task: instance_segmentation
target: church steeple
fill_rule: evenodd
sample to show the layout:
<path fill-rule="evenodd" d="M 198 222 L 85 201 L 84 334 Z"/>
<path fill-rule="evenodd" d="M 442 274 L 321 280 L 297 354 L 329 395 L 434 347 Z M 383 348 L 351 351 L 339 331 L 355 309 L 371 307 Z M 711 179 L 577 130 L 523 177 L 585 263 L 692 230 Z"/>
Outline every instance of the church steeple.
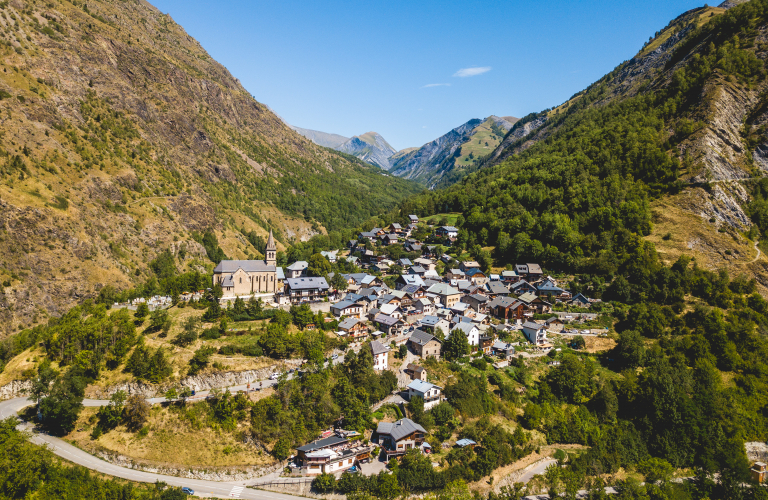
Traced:
<path fill-rule="evenodd" d="M 276 265 L 276 255 L 277 249 L 272 230 L 270 228 L 270 231 L 266 246 L 265 253 L 266 258 L 265 260 L 267 265 Z"/>

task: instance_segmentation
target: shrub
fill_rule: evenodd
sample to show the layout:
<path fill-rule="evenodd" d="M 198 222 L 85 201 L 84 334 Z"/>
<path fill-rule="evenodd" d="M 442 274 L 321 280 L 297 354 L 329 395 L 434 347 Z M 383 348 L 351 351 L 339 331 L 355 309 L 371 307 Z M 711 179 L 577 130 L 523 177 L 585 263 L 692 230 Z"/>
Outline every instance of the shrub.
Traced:
<path fill-rule="evenodd" d="M 313 479 L 312 484 L 312 488 L 317 491 L 323 493 L 329 493 L 334 491 L 336 486 L 336 480 L 334 474 L 323 473 Z"/>

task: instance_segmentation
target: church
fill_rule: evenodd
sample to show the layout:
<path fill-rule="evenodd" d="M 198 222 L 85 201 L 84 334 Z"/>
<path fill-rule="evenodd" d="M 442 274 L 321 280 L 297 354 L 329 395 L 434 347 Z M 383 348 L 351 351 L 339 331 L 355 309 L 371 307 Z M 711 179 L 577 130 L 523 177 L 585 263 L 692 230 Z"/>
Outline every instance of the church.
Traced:
<path fill-rule="evenodd" d="M 223 297 L 231 297 L 261 293 L 274 293 L 280 290 L 279 280 L 283 278 L 276 265 L 276 258 L 277 248 L 271 229 L 265 251 L 266 260 L 225 260 L 220 262 L 213 271 L 213 285 L 221 285 L 223 292 Z"/>

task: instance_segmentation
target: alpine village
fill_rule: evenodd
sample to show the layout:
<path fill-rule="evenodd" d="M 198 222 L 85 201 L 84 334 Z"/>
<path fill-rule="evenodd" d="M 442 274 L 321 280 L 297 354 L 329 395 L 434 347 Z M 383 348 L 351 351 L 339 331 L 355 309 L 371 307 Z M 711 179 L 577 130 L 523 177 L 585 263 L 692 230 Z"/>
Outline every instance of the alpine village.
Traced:
<path fill-rule="evenodd" d="M 0 12 L 0 499 L 174 499 L 187 497 L 286 500 L 299 497 L 360 500 L 430 499 L 439 500 L 601 499 L 636 500 L 768 499 L 768 55 L 768 0 L 732 1 L 682 12 L 606 75 L 554 107 L 526 115 L 474 118 L 419 148 L 396 150 L 374 131 L 350 138 L 289 125 L 253 95 L 177 23 L 145 0 L 2 0 Z M 485 73 L 491 67 L 460 70 L 456 77 Z"/>

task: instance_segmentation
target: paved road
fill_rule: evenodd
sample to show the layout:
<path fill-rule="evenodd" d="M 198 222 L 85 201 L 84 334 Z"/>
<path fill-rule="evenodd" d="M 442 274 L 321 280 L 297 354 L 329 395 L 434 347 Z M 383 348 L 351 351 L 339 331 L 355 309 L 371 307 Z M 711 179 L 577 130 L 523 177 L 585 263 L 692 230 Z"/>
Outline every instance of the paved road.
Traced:
<path fill-rule="evenodd" d="M 546 460 L 527 471 L 526 471 L 514 482 L 527 483 L 534 476 L 538 474 L 543 475 L 548 467 L 553 464 L 557 464 L 557 460 L 552 459 L 550 460 Z"/>

